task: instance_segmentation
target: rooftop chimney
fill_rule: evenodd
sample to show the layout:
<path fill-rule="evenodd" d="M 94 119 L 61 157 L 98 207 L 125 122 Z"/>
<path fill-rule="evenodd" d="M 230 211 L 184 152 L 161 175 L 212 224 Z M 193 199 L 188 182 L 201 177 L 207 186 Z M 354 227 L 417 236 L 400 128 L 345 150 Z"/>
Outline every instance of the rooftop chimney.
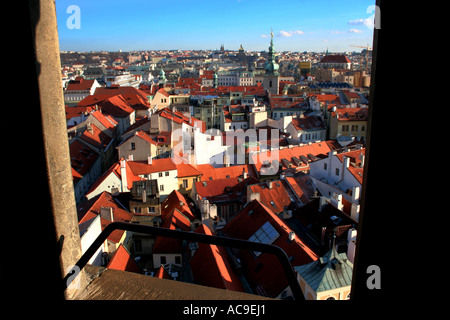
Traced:
<path fill-rule="evenodd" d="M 360 153 L 359 158 L 361 162 L 361 167 L 364 167 L 365 157 L 366 156 L 362 153 Z"/>
<path fill-rule="evenodd" d="M 272 181 L 269 180 L 267 181 L 266 182 L 268 189 L 272 189 Z"/>
<path fill-rule="evenodd" d="M 325 197 L 321 196 L 319 199 L 319 206 L 318 211 L 321 212 L 322 212 L 323 208 L 329 203 L 329 199 Z"/>
<path fill-rule="evenodd" d="M 113 216 L 113 208 L 111 207 L 101 207 L 100 212 L 100 217 L 112 222 L 114 221 Z"/>
<path fill-rule="evenodd" d="M 245 167 L 243 170 L 243 179 L 244 179 L 248 178 L 248 174 L 245 170 Z"/>
<path fill-rule="evenodd" d="M 357 203 L 359 201 L 360 197 L 360 187 L 356 186 L 354 186 L 352 192 L 352 201 L 353 203 Z"/>
<path fill-rule="evenodd" d="M 338 209 L 342 211 L 343 210 L 342 195 L 342 194 L 337 193 L 333 193 L 333 195 L 330 200 L 331 203 Z"/>
<path fill-rule="evenodd" d="M 347 157 L 345 155 L 343 160 L 344 162 L 344 167 L 348 168 L 350 163 L 350 157 Z"/>
<path fill-rule="evenodd" d="M 151 165 L 152 165 L 152 157 L 150 156 L 148 156 L 148 164 Z"/>
<path fill-rule="evenodd" d="M 292 231 L 290 231 L 289 234 L 289 239 L 290 241 L 294 241 L 296 236 L 294 232 Z"/>

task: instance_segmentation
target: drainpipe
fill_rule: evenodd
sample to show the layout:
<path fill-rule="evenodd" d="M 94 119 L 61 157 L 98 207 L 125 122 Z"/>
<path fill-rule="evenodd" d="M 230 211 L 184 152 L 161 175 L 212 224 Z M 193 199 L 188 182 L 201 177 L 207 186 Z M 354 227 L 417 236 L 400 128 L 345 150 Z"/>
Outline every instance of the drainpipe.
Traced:
<path fill-rule="evenodd" d="M 51 203 L 53 220 L 56 232 L 55 244 L 63 235 L 64 239 L 59 259 L 60 261 L 61 275 L 65 275 L 81 256 L 81 246 L 71 168 L 65 113 L 65 107 L 62 87 L 59 42 L 57 30 L 56 11 L 54 0 L 45 0 L 37 1 L 29 0 L 29 4 L 36 61 L 36 71 L 38 84 L 42 123 L 42 130 L 45 153 L 45 158 Z M 79 286 L 72 286 L 65 291 L 65 299 L 74 298 L 77 293 L 84 289 L 85 284 L 84 271 L 73 281 Z"/>

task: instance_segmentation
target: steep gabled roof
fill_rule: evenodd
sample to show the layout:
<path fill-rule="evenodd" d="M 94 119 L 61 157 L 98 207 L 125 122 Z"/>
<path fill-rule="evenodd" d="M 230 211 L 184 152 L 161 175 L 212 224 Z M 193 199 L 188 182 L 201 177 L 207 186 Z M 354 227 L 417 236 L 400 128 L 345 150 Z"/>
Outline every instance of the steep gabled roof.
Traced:
<path fill-rule="evenodd" d="M 100 150 L 104 148 L 110 143 L 112 139 L 95 125 L 91 123 L 88 127 L 79 138 L 85 142 L 96 148 Z"/>
<path fill-rule="evenodd" d="M 70 143 L 69 148 L 70 152 L 71 164 L 72 168 L 78 172 L 82 177 L 90 170 L 92 166 L 98 158 L 99 155 L 92 149 L 78 140 L 77 138 Z"/>
<path fill-rule="evenodd" d="M 161 204 L 161 219 L 164 220 L 168 216 L 176 209 L 192 221 L 195 217 L 186 200 L 182 194 L 177 190 L 173 190 L 166 198 Z"/>
<path fill-rule="evenodd" d="M 351 63 L 351 61 L 344 55 L 327 55 L 321 59 L 320 63 Z"/>
<path fill-rule="evenodd" d="M 143 270 L 142 270 L 131 256 L 128 250 L 121 244 L 120 244 L 118 248 L 105 268 L 111 269 L 131 272 L 143 274 Z"/>
<path fill-rule="evenodd" d="M 228 222 L 222 230 L 225 236 L 235 238 L 247 240 L 254 237 L 258 230 L 268 225 L 275 235 L 272 239 L 271 244 L 278 246 L 285 251 L 293 266 L 302 265 L 309 263 L 318 259 L 318 255 L 314 252 L 296 235 L 292 241 L 288 236 L 293 231 L 290 227 L 267 207 L 257 200 L 253 200 L 232 219 Z M 258 294 L 270 297 L 276 297 L 288 286 L 288 282 L 285 276 L 282 268 L 278 260 L 274 255 L 263 253 L 257 255 L 245 250 L 239 252 L 239 256 L 245 269 L 242 270 L 251 285 Z"/>
<path fill-rule="evenodd" d="M 105 191 L 93 198 L 84 202 L 78 206 L 77 210 L 79 222 L 79 225 L 98 216 L 101 212 L 101 208 L 112 208 L 113 221 L 114 221 L 130 222 L 133 215 L 129 212 L 119 203 L 113 198 L 109 192 Z M 123 230 L 115 230 L 108 236 L 108 240 L 114 243 L 118 243 L 122 237 L 125 231 Z M 108 225 L 112 222 L 112 221 L 101 217 L 101 221 L 102 231 Z"/>
<path fill-rule="evenodd" d="M 179 210 L 175 208 L 163 221 L 160 227 L 169 229 L 176 230 L 190 231 L 190 220 L 183 214 Z M 153 253 L 182 253 L 182 240 L 173 238 L 168 238 L 160 236 L 157 236 L 153 247 Z"/>
<path fill-rule="evenodd" d="M 239 278 L 232 269 L 228 261 L 228 257 L 225 247 L 202 243 L 198 243 L 198 248 L 190 261 L 190 264 L 195 283 L 202 285 L 229 290 L 244 292 L 245 291 Z M 194 232 L 207 235 L 213 235 L 210 229 L 205 224 L 201 224 Z"/>
<path fill-rule="evenodd" d="M 288 192 L 288 188 L 282 180 L 280 180 L 271 182 L 271 188 L 269 189 L 268 183 L 264 182 L 262 183 L 249 186 L 250 190 L 254 193 L 260 193 L 260 201 L 267 207 L 271 209 L 274 213 L 278 213 L 283 212 L 285 207 L 289 207 L 294 199 L 291 200 L 290 194 Z"/>
<path fill-rule="evenodd" d="M 362 162 L 362 158 L 365 157 L 365 148 L 361 148 L 356 150 L 340 153 L 335 156 L 342 162 L 344 161 L 344 157 L 346 157 L 350 158 L 350 164 L 348 168 L 348 169 L 361 185 L 363 181 L 363 177 L 364 167 Z"/>
<path fill-rule="evenodd" d="M 78 77 L 74 80 L 69 81 L 68 85 L 65 91 L 66 92 L 70 93 L 72 91 L 81 91 L 90 90 L 94 84 L 95 80 L 94 79 L 90 80 L 87 80 L 82 77 Z"/>
<path fill-rule="evenodd" d="M 309 162 L 315 160 L 312 158 L 321 155 L 327 155 L 331 148 L 323 141 L 321 142 L 308 144 L 306 145 L 280 149 L 278 151 L 278 155 L 276 155 L 276 151 L 273 153 L 272 151 L 262 152 L 258 154 L 255 154 L 251 157 L 257 171 L 261 171 L 264 161 L 278 160 L 284 170 L 290 168 L 285 165 L 289 165 L 293 168 L 299 168 L 303 167 L 307 168 Z M 281 160 L 286 159 L 288 162 Z M 276 158 L 271 160 L 271 157 Z"/>
<path fill-rule="evenodd" d="M 250 176 L 256 177 L 257 176 L 254 170 L 253 165 L 243 164 L 245 165 L 234 165 L 227 167 L 215 168 L 210 164 L 201 164 L 203 165 L 198 165 L 194 166 L 202 173 L 201 181 L 205 181 L 230 178 L 236 178 L 242 176 L 244 171 Z"/>
<path fill-rule="evenodd" d="M 292 124 L 295 128 L 295 129 L 304 131 L 315 130 L 325 130 L 325 125 L 323 121 L 320 117 L 316 116 L 308 116 L 304 117 L 300 117 L 294 118 L 292 120 Z"/>
<path fill-rule="evenodd" d="M 141 175 L 153 173 L 166 171 L 177 170 L 177 168 L 175 164 L 171 158 L 163 158 L 159 159 L 152 159 L 152 164 L 150 164 L 146 161 L 126 161 L 135 175 Z"/>

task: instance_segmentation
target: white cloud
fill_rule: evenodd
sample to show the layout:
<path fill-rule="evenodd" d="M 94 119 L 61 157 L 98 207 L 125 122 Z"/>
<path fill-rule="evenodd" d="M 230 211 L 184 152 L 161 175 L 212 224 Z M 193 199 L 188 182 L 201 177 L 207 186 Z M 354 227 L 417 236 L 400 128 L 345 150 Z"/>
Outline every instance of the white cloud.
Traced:
<path fill-rule="evenodd" d="M 300 35 L 305 33 L 304 32 L 300 30 L 289 31 L 285 31 L 284 30 L 280 31 L 278 35 L 282 37 L 291 37 L 292 35 L 296 35 L 296 34 Z"/>
<path fill-rule="evenodd" d="M 364 19 L 354 19 L 356 20 L 352 20 L 348 21 L 348 24 L 351 25 L 363 25 Z"/>
<path fill-rule="evenodd" d="M 261 37 L 264 38 L 268 38 L 269 36 L 265 34 L 262 34 Z"/>
<path fill-rule="evenodd" d="M 337 30 L 336 30 L 332 30 L 331 29 L 330 34 L 342 34 L 345 32 Z"/>
<path fill-rule="evenodd" d="M 367 19 L 359 19 L 351 20 L 346 23 L 349 25 L 365 25 L 367 27 L 373 27 L 374 21 L 373 23 L 373 19 L 369 18 L 365 18 Z"/>
<path fill-rule="evenodd" d="M 357 29 L 353 29 L 355 28 L 351 29 L 348 31 L 351 33 L 361 33 L 364 31 Z"/>

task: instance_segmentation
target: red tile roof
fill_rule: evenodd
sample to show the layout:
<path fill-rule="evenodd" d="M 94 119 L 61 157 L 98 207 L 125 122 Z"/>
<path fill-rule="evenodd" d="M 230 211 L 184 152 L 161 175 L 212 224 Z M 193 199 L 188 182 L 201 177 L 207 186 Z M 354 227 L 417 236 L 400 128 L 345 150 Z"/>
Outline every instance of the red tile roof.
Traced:
<path fill-rule="evenodd" d="M 113 174 L 118 178 L 116 179 L 122 179 L 120 165 L 120 161 L 116 163 L 115 163 L 96 180 L 86 193 L 86 195 L 90 194 L 92 192 L 97 188 L 101 185 L 100 184 Z M 131 190 L 133 182 L 136 181 L 140 181 L 144 179 L 136 175 L 132 172 L 130 167 L 127 162 L 123 160 L 123 157 L 121 160 L 125 165 L 126 172 L 127 186 L 126 187 L 130 190 Z"/>
<path fill-rule="evenodd" d="M 76 91 L 81 91 L 90 90 L 94 84 L 94 81 L 96 80 L 87 80 L 81 77 L 78 77 L 74 80 L 70 80 L 65 91 L 65 92 Z"/>
<path fill-rule="evenodd" d="M 293 230 L 268 208 L 259 201 L 253 199 L 245 208 L 226 224 L 222 230 L 225 236 L 230 237 L 247 240 L 268 221 L 279 235 L 272 244 L 278 246 L 285 251 L 293 266 L 303 265 L 317 260 L 319 257 L 296 235 L 293 241 L 289 240 L 289 235 Z M 246 250 L 240 250 L 239 256 L 245 269 L 243 271 L 250 284 L 258 294 L 270 297 L 276 297 L 288 286 L 288 282 L 285 276 L 282 268 L 278 260 L 274 255 L 263 253 L 257 256 Z"/>
<path fill-rule="evenodd" d="M 195 283 L 202 285 L 223 289 L 236 291 L 245 292 L 239 277 L 235 274 L 230 265 L 228 256 L 224 247 L 202 243 L 198 243 L 198 248 L 195 252 L 190 262 L 192 272 Z M 213 235 L 210 229 L 205 224 L 201 224 L 195 231 L 196 233 L 205 234 L 210 236 Z"/>
<path fill-rule="evenodd" d="M 96 125 L 92 124 L 91 123 L 88 127 L 79 138 L 85 142 L 100 150 L 107 147 L 110 142 L 111 142 L 112 138 L 111 138 L 97 127 Z"/>
<path fill-rule="evenodd" d="M 365 154 L 365 148 L 360 149 L 347 152 L 340 153 L 336 155 L 339 159 L 342 163 L 343 162 L 344 156 L 350 158 L 350 164 L 348 168 L 348 169 L 361 185 L 363 181 L 363 175 L 364 167 L 362 166 L 361 157 L 366 155 Z"/>
<path fill-rule="evenodd" d="M 227 167 L 215 168 L 209 164 L 204 164 L 200 165 L 195 165 L 196 169 L 202 173 L 201 181 L 207 181 L 221 179 L 226 179 L 228 175 L 231 178 L 236 178 L 242 176 L 244 170 L 250 176 L 256 177 L 257 176 L 254 170 L 253 165 L 234 165 Z"/>
<path fill-rule="evenodd" d="M 90 106 L 79 106 L 73 107 L 65 106 L 66 121 L 67 120 L 77 117 L 78 117 L 85 113 L 89 113 L 93 111 L 94 109 L 94 107 Z"/>
<path fill-rule="evenodd" d="M 78 106 L 90 106 L 94 107 L 97 105 L 99 109 L 101 109 L 103 113 L 117 117 L 124 117 L 128 116 L 135 111 L 123 96 L 119 94 L 114 96 L 102 95 L 92 95 L 88 96 L 84 99 L 78 103 Z"/>
<path fill-rule="evenodd" d="M 77 139 L 76 139 L 71 142 L 69 146 L 71 163 L 72 168 L 78 172 L 82 176 L 89 172 L 92 166 L 98 158 L 98 154 L 92 149 L 82 143 Z"/>
<path fill-rule="evenodd" d="M 79 225 L 85 222 L 94 218 L 101 213 L 101 207 L 112 208 L 114 221 L 130 222 L 133 215 L 126 210 L 113 198 L 109 192 L 105 191 L 95 197 L 80 204 L 77 209 L 78 213 Z M 108 236 L 108 240 L 114 243 L 119 243 L 125 231 L 123 230 L 115 230 Z M 101 222 L 102 230 L 113 221 L 108 220 L 101 217 Z"/>
<path fill-rule="evenodd" d="M 120 86 L 116 87 L 99 87 L 95 89 L 94 95 L 105 95 L 110 97 L 121 94 L 129 104 L 136 110 L 142 109 L 143 110 L 147 109 L 150 105 L 147 97 L 147 93 L 143 91 L 130 86 Z"/>
<path fill-rule="evenodd" d="M 340 100 L 338 95 L 330 94 L 313 94 L 312 96 L 321 102 L 327 102 L 336 104 L 340 104 Z"/>
<path fill-rule="evenodd" d="M 332 117 L 333 117 L 337 116 L 338 121 L 365 121 L 367 120 L 368 112 L 368 108 L 338 108 L 333 112 L 331 113 Z"/>
<path fill-rule="evenodd" d="M 177 175 L 179 179 L 180 178 L 186 177 L 201 176 L 202 174 L 203 173 L 194 167 L 196 166 L 186 163 L 182 162 L 182 163 L 176 165 L 178 173 Z"/>
<path fill-rule="evenodd" d="M 289 207 L 292 202 L 287 187 L 282 180 L 272 181 L 272 186 L 269 190 L 268 184 L 270 183 L 265 182 L 258 184 L 249 186 L 253 194 L 254 193 L 260 193 L 260 201 L 267 207 L 271 209 L 274 213 L 278 213 L 283 212 L 285 207 Z"/>
<path fill-rule="evenodd" d="M 172 280 L 172 278 L 168 272 L 164 267 L 162 264 L 161 266 L 156 272 L 154 276 L 154 277 L 162 279 L 167 279 Z"/>
<path fill-rule="evenodd" d="M 173 190 L 166 198 L 161 204 L 161 219 L 164 220 L 168 216 L 176 209 L 192 221 L 195 217 L 186 200 L 182 194 L 178 190 Z"/>
<path fill-rule="evenodd" d="M 160 227 L 169 229 L 176 230 L 190 231 L 190 220 L 184 215 L 179 211 L 175 209 L 164 219 Z M 153 248 L 153 253 L 182 253 L 182 240 L 173 238 L 169 238 L 158 236 L 155 241 Z"/>
<path fill-rule="evenodd" d="M 152 164 L 148 164 L 147 161 L 127 161 L 127 162 L 131 169 L 134 175 L 143 175 L 158 172 L 177 170 L 177 168 L 175 164 L 171 158 L 162 158 L 160 159 L 152 159 Z"/>
<path fill-rule="evenodd" d="M 300 131 L 317 130 L 322 130 L 326 129 L 325 123 L 323 121 L 320 117 L 316 116 L 309 116 L 305 117 L 300 117 L 294 118 L 292 119 L 292 123 L 295 128 Z"/>
<path fill-rule="evenodd" d="M 321 59 L 320 63 L 350 63 L 351 61 L 344 55 L 327 55 Z"/>
<path fill-rule="evenodd" d="M 252 160 L 254 164 L 257 171 L 261 171 L 262 166 L 265 160 L 272 161 L 271 157 L 273 156 L 275 159 L 273 160 L 278 160 L 282 166 L 283 170 L 288 168 L 282 159 L 285 159 L 291 163 L 291 168 L 299 170 L 303 170 L 309 168 L 309 161 L 311 161 L 309 155 L 317 156 L 320 155 L 327 155 L 331 148 L 324 142 L 317 143 L 313 143 L 306 145 L 289 148 L 284 148 L 278 151 L 278 155 L 277 159 L 274 154 L 270 151 L 260 153 L 252 156 Z"/>
<path fill-rule="evenodd" d="M 121 244 L 120 244 L 118 248 L 105 268 L 110 269 L 132 272 L 143 274 L 143 270 L 139 267 L 126 248 Z"/>

